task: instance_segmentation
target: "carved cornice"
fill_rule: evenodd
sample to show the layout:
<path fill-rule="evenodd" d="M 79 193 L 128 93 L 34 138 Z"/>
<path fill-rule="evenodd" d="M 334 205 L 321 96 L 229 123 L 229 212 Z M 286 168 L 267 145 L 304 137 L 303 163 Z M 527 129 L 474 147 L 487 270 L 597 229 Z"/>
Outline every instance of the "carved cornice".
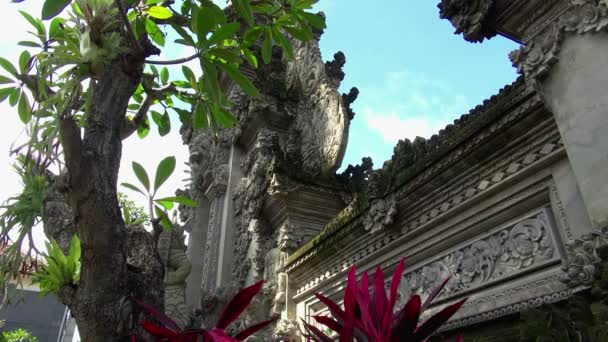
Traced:
<path fill-rule="evenodd" d="M 495 0 L 442 0 L 438 7 L 440 11 L 440 18 L 449 20 L 456 29 L 455 34 L 463 34 L 464 39 L 470 42 L 481 42 L 485 39 L 490 39 L 496 35 L 495 18 L 494 8 L 495 4 Z"/>
<path fill-rule="evenodd" d="M 575 33 L 580 34 L 591 32 L 607 31 L 608 25 L 608 9 L 604 3 L 600 3 L 599 0 L 572 0 L 572 6 L 556 19 L 555 23 L 549 26 L 530 41 L 526 46 L 514 51 L 510 54 L 510 58 L 519 73 L 525 75 L 527 81 L 535 83 L 544 79 L 548 74 L 552 67 L 559 59 L 559 54 L 563 41 L 567 34 Z"/>

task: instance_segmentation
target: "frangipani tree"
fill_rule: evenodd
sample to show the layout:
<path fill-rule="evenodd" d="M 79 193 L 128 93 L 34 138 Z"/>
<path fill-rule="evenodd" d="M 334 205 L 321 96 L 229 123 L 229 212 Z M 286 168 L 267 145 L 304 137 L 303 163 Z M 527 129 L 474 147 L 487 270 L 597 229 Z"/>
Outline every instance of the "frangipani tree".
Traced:
<path fill-rule="evenodd" d="M 117 183 L 123 140 L 136 132 L 144 138 L 153 121 L 162 136 L 170 130 L 169 115 L 174 111 L 185 124 L 201 130 L 232 126 L 236 121 L 230 110 L 230 104 L 220 85 L 220 79 L 234 81 L 251 96 L 259 96 L 256 88 L 240 70 L 245 64 L 249 69 L 270 61 L 273 45 L 279 45 L 288 57 L 293 55 L 290 39 L 306 41 L 313 38 L 313 28 L 322 29 L 325 25 L 322 16 L 308 12 L 317 0 L 234 0 L 225 10 L 209 0 L 44 0 L 40 13 L 20 13 L 32 26 L 32 39 L 18 43 L 26 48 L 16 64 L 0 57 L 0 66 L 5 73 L 0 76 L 0 101 L 6 101 L 15 108 L 28 133 L 28 142 L 11 151 L 16 157 L 16 166 L 24 181 L 24 192 L 10 199 L 3 208 L 1 238 L 18 237 L 11 240 L 14 253 L 7 253 L 0 258 L 3 274 L 10 273 L 27 242 L 33 226 L 42 220 L 46 223 L 53 221 L 45 207 L 50 193 L 61 193 L 68 209 L 71 229 L 82 241 L 80 282 L 62 288 L 56 292 L 61 301 L 68 305 L 77 322 L 83 341 L 118 341 L 128 339 L 137 316 L 130 300 L 134 284 L 126 261 L 128 253 L 127 230 L 117 197 Z M 173 60 L 154 59 L 166 46 L 168 37 L 178 37 L 175 41 L 191 50 L 192 54 Z M 167 65 L 181 65 L 181 73 L 171 75 Z M 197 73 L 185 64 L 196 60 L 202 72 Z M 137 293 L 146 293 L 147 288 L 138 288 Z"/>

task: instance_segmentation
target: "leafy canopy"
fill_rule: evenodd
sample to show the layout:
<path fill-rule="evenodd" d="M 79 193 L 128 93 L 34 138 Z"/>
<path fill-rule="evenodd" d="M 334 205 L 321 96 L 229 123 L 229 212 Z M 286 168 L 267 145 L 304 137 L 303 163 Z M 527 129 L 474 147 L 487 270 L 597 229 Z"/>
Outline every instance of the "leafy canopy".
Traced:
<path fill-rule="evenodd" d="M 185 0 L 176 2 L 160 0 L 43 0 L 40 13 L 19 12 L 31 26 L 31 38 L 19 43 L 24 49 L 16 62 L 0 57 L 0 102 L 7 102 L 13 107 L 26 127 L 27 141 L 10 152 L 20 159 L 16 166 L 24 182 L 24 191 L 7 202 L 0 217 L 2 228 L 0 239 L 14 246 L 12 252 L 0 257 L 0 267 L 4 275 L 15 271 L 21 259 L 22 242 L 30 236 L 32 227 L 39 222 L 42 214 L 42 200 L 49 185 L 66 167 L 65 141 L 72 139 L 66 132 L 78 135 L 87 127 L 94 86 L 114 60 L 143 56 L 143 51 L 175 50 L 176 44 L 191 51 L 189 55 L 173 60 L 144 59 L 141 82 L 130 96 L 130 104 L 124 114 L 123 139 L 136 132 L 140 138 L 146 138 L 153 122 L 162 137 L 171 131 L 170 115 L 177 115 L 182 123 L 197 129 L 214 129 L 233 126 L 236 121 L 220 79 L 233 81 L 252 97 L 260 93 L 242 70 L 258 68 L 261 63 L 270 63 L 273 46 L 278 45 L 289 58 L 293 56 L 292 40 L 308 41 L 313 39 L 313 29 L 321 30 L 326 26 L 323 17 L 310 11 L 317 0 L 233 0 L 230 8 L 222 9 L 210 0 Z M 152 194 L 166 180 L 158 171 L 154 185 L 140 177 L 147 194 L 153 186 Z M 164 211 L 174 203 L 184 203 L 184 199 L 169 198 L 155 201 Z M 74 123 L 76 131 L 63 129 L 65 123 Z"/>

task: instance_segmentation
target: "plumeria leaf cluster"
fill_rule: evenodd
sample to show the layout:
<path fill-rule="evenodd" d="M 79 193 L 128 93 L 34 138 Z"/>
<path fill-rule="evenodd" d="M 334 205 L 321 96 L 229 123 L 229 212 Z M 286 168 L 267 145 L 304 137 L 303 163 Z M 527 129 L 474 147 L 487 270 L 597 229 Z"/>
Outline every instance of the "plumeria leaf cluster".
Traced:
<path fill-rule="evenodd" d="M 3 276 L 0 280 L 2 281 L 0 288 L 4 288 L 7 278 L 15 278 L 20 281 L 22 265 L 34 256 L 38 252 L 34 244 L 33 229 L 41 221 L 43 206 L 43 201 L 48 189 L 48 180 L 36 170 L 33 162 L 21 154 L 13 166 L 21 181 L 23 188 L 22 192 L 7 199 L 1 207 L 2 213 L 0 217 L 0 246 L 2 246 L 2 253 L 0 253 L 0 271 Z"/>
<path fill-rule="evenodd" d="M 65 255 L 58 243 L 53 239 L 46 243 L 47 253 L 44 257 L 45 262 L 41 267 L 40 271 L 34 273 L 33 280 L 34 283 L 39 283 L 41 295 L 46 295 L 50 293 L 56 294 L 65 286 L 77 285 L 80 279 L 81 261 L 80 263 L 81 252 L 80 239 L 74 234 L 69 246 L 68 254 Z"/>
<path fill-rule="evenodd" d="M 235 321 L 247 308 L 251 303 L 255 295 L 259 293 L 263 286 L 263 280 L 253 285 L 243 289 L 234 296 L 223 311 L 214 328 L 206 330 L 204 329 L 185 329 L 179 325 L 170 318 L 155 308 L 138 300 L 134 300 L 144 312 L 145 311 L 152 317 L 162 324 L 161 325 L 148 321 L 143 321 L 142 325 L 144 329 L 155 337 L 160 341 L 177 342 L 194 342 L 198 341 L 211 342 L 224 342 L 243 341 L 257 332 L 263 329 L 278 319 L 278 317 L 274 317 L 251 326 L 237 333 L 233 336 L 228 335 L 226 331 L 229 325 Z M 137 336 L 133 335 L 132 341 L 137 341 Z"/>
<path fill-rule="evenodd" d="M 421 315 L 441 292 L 447 282 L 447 279 L 430 293 L 426 300 L 422 302 L 420 296 L 416 294 L 412 296 L 402 309 L 394 310 L 398 297 L 398 290 L 405 268 L 405 261 L 401 260 L 395 271 L 387 294 L 385 286 L 385 278 L 382 269 L 378 267 L 372 280 L 373 291 L 370 291 L 370 279 L 366 271 L 362 274 L 360 282 L 357 281 L 357 273 L 354 265 L 349 272 L 343 303 L 343 308 L 335 302 L 319 293 L 315 296 L 326 306 L 333 317 L 317 315 L 313 317 L 318 324 L 326 327 L 339 337 L 339 341 L 378 342 L 424 342 L 432 335 L 451 317 L 456 313 L 466 300 L 466 298 L 448 306 L 430 317 L 423 323 L 419 322 Z M 304 337 L 317 342 L 329 342 L 335 340 L 316 326 L 303 321 L 305 329 Z"/>
<path fill-rule="evenodd" d="M 158 190 L 167 180 L 175 170 L 176 162 L 175 156 L 171 156 L 164 159 L 158 164 L 155 175 L 153 186 L 151 186 L 150 179 L 144 167 L 140 164 L 136 162 L 132 162 L 132 168 L 141 186 L 139 187 L 130 183 L 122 183 L 121 185 L 144 196 L 148 200 L 149 206 L 149 215 L 151 218 L 156 217 L 160 220 L 161 225 L 168 229 L 172 229 L 172 223 L 167 211 L 173 210 L 175 204 L 180 204 L 193 207 L 197 207 L 197 202 L 187 197 L 179 196 L 168 197 L 157 199 L 155 198 Z"/>
<path fill-rule="evenodd" d="M 63 142 L 77 140 L 90 123 L 88 119 L 95 86 L 113 60 L 120 58 L 137 59 L 140 51 L 190 51 L 185 56 L 171 60 L 143 59 L 144 75 L 133 94 L 123 120 L 123 140 L 134 133 L 145 139 L 154 124 L 162 137 L 171 131 L 171 117 L 177 117 L 182 123 L 198 129 L 214 129 L 233 126 L 237 120 L 231 112 L 231 104 L 224 92 L 226 80 L 235 83 L 251 96 L 259 96 L 259 91 L 242 70 L 251 70 L 270 62 L 273 46 L 279 46 L 287 56 L 293 56 L 292 42 L 313 40 L 313 31 L 325 28 L 324 16 L 310 12 L 317 0 L 234 0 L 231 7 L 221 8 L 211 0 L 185 0 L 178 2 L 154 0 L 44 0 L 39 13 L 18 12 L 30 24 L 29 38 L 18 43 L 24 48 L 15 62 L 0 56 L 0 102 L 6 102 L 13 107 L 26 128 L 26 141 L 11 149 L 11 154 L 25 159 L 18 164 L 27 185 L 23 193 L 10 199 L 2 215 L 2 237 L 11 229 L 19 229 L 19 239 L 27 235 L 40 217 L 40 207 L 27 207 L 31 204 L 41 203 L 41 196 L 31 203 L 32 188 L 43 196 L 42 187 L 49 186 L 42 175 L 61 173 L 67 166 Z M 155 202 L 162 211 L 180 200 L 163 199 Z M 11 264 L 18 264 L 14 257 Z"/>

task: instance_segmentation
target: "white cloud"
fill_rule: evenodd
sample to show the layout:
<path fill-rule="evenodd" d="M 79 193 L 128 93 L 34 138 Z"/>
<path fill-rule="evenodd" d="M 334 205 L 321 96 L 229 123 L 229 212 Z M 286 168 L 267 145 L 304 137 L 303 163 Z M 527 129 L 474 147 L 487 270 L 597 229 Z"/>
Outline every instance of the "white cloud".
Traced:
<path fill-rule="evenodd" d="M 465 96 L 459 91 L 439 80 L 431 79 L 427 75 L 404 70 L 387 73 L 384 83 L 376 87 L 368 86 L 363 88 L 361 92 L 362 96 L 360 105 L 363 105 L 363 116 L 366 124 L 370 130 L 381 135 L 385 142 L 395 143 L 400 139 L 408 138 L 412 139 L 418 136 L 428 138 L 450 123 L 468 109 L 469 105 Z"/>
<path fill-rule="evenodd" d="M 408 138 L 412 141 L 416 136 L 429 137 L 434 134 L 445 125 L 441 120 L 435 120 L 431 118 L 418 117 L 414 118 L 401 117 L 395 112 L 386 113 L 374 111 L 372 108 L 364 108 L 364 118 L 370 130 L 379 133 L 384 141 L 394 144 L 401 139 Z"/>

